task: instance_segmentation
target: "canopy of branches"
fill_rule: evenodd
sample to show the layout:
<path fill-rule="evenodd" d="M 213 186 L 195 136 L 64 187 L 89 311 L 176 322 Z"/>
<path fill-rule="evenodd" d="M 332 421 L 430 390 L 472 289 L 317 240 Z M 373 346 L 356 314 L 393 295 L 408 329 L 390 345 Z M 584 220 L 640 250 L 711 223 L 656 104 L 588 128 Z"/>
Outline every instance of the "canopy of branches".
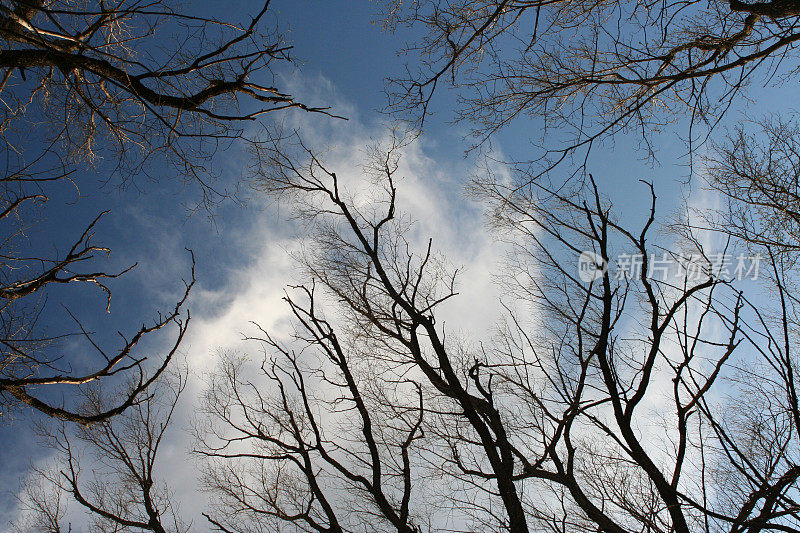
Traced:
<path fill-rule="evenodd" d="M 743 120 L 737 109 L 753 79 L 795 84 L 800 5 L 796 0 L 643 2 L 431 0 L 379 2 L 385 35 L 408 33 L 406 76 L 388 76 L 389 113 L 413 126 L 362 147 L 326 107 L 310 107 L 275 87 L 277 63 L 291 61 L 289 44 L 262 27 L 272 7 L 268 1 L 243 25 L 187 13 L 167 2 L 0 1 L 2 131 L 9 156 L 0 219 L 9 235 L 1 257 L 0 405 L 43 413 L 42 437 L 54 458 L 36 465 L 19 495 L 17 530 L 61 532 L 89 523 L 96 531 L 353 532 L 767 533 L 800 531 L 800 398 L 795 347 L 800 339 L 800 125 L 784 106 L 769 117 Z M 268 258 L 287 256 L 292 284 L 285 288 L 282 316 L 271 300 L 240 343 L 226 345 L 219 331 L 242 307 L 251 314 L 276 282 L 265 260 L 247 283 L 229 281 L 201 295 L 204 335 L 219 336 L 220 350 L 174 361 L 193 334 L 187 327 L 196 260 L 175 307 L 109 351 L 76 320 L 79 335 L 94 352 L 90 370 L 75 369 L 57 350 L 59 339 L 41 335 L 33 295 L 65 283 L 92 283 L 104 291 L 122 273 L 80 268 L 108 248 L 91 243 L 100 216 L 70 243 L 66 255 L 30 257 L 19 245 L 26 206 L 46 202 L 48 182 L 72 179 L 77 162 L 113 156 L 113 176 L 140 177 L 155 157 L 170 162 L 212 199 L 217 148 L 244 145 L 253 192 L 300 234 L 281 242 L 267 238 L 283 221 L 243 240 L 268 239 Z M 532 117 L 542 131 L 536 166 L 507 165 L 491 147 L 467 180 L 442 148 L 426 160 L 424 127 L 441 101 L 451 98 L 458 119 L 470 122 L 480 144 L 514 121 Z M 687 187 L 595 173 L 588 155 L 576 171 L 569 156 L 634 132 L 653 156 L 661 129 L 685 119 L 690 160 L 701 162 Z M 138 354 L 140 340 L 171 324 L 177 331 L 158 358 Z M 491 289 L 471 308 L 464 271 L 473 268 Z M 242 126 L 293 108 L 310 114 L 283 131 L 272 121 Z M 487 241 L 462 267 L 451 258 L 480 240 L 478 226 Z M 687 202 L 664 206 L 658 194 L 666 188 L 687 193 Z M 175 473 L 200 482 L 201 499 Z M 720 121 L 729 120 L 728 136 L 713 136 Z M 73 391 L 55 402 L 46 390 L 64 390 Z M 621 168 L 637 154 L 622 154 L 613 163 Z M 227 256 L 207 258 L 223 271 Z"/>

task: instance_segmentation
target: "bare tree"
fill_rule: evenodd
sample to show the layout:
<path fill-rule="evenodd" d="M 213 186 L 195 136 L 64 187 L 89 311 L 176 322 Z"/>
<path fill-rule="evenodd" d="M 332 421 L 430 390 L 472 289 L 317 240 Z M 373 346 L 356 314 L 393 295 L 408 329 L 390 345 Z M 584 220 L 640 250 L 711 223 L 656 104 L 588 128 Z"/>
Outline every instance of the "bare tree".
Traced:
<path fill-rule="evenodd" d="M 140 402 L 145 392 L 167 369 L 186 332 L 190 317 L 188 310 L 184 318 L 182 309 L 194 283 L 194 259 L 192 255 L 191 281 L 185 283 L 185 291 L 171 312 L 157 317 L 150 325 L 145 324 L 129 338 L 120 333 L 123 343 L 121 347 L 112 351 L 100 346 L 76 319 L 79 332 L 95 355 L 96 362 L 89 371 L 75 368 L 61 351 L 65 347 L 57 345 L 58 337 L 48 338 L 37 335 L 37 310 L 16 306 L 18 298 L 10 297 L 2 308 L 2 337 L 0 341 L 0 401 L 5 408 L 0 414 L 17 405 L 25 405 L 54 418 L 86 425 L 105 420 Z M 59 387 L 80 391 L 82 387 L 95 385 L 101 381 L 110 381 L 115 377 L 127 377 L 128 383 L 117 387 L 117 396 L 114 405 L 105 404 L 101 410 L 99 403 L 82 403 L 72 406 L 57 403 L 40 392 L 44 389 Z M 38 289 L 37 284 L 89 281 L 97 284 L 110 293 L 98 280 L 109 276 L 103 273 L 89 274 L 71 274 L 68 269 L 72 263 L 88 259 L 101 248 L 85 245 L 88 234 L 84 234 L 64 261 L 52 267 L 28 285 L 32 292 Z M 177 328 L 175 340 L 160 360 L 148 364 L 148 356 L 139 354 L 137 346 L 143 338 L 171 324 Z M 9 292 L 26 288 L 19 281 L 7 287 Z"/>
<path fill-rule="evenodd" d="M 144 160 L 165 154 L 173 158 L 176 170 L 210 188 L 207 164 L 215 146 L 226 140 L 241 137 L 243 125 L 265 114 L 290 107 L 325 113 L 324 109 L 307 107 L 272 85 L 274 64 L 291 62 L 290 49 L 277 31 L 263 32 L 262 20 L 268 12 L 270 1 L 245 25 L 181 12 L 168 1 L 140 2 L 124 0 L 97 2 L 22 0 L 3 3 L 0 26 L 4 49 L 0 54 L 1 90 L 5 103 L 1 130 L 9 148 L 17 147 L 18 134 L 42 119 L 48 126 L 36 128 L 62 156 L 87 158 L 115 152 L 123 169 L 140 174 Z"/>
<path fill-rule="evenodd" d="M 162 380 L 150 390 L 146 399 L 118 416 L 89 426 L 76 426 L 63 423 L 57 428 L 48 430 L 48 442 L 57 453 L 58 466 L 53 470 L 41 469 L 36 470 L 38 483 L 33 483 L 22 501 L 28 507 L 23 519 L 16 525 L 19 530 L 58 532 L 72 530 L 72 524 L 65 524 L 66 504 L 58 495 L 67 493 L 93 521 L 94 532 L 151 531 L 157 533 L 189 531 L 189 525 L 181 519 L 165 479 L 158 479 L 157 468 L 158 453 L 186 382 L 185 375 L 173 373 L 169 379 Z M 105 400 L 93 390 L 86 400 L 100 404 L 94 409 L 102 411 Z M 58 490 L 53 497 L 40 497 L 53 487 Z M 88 462 L 89 468 L 81 466 Z"/>
<path fill-rule="evenodd" d="M 36 479 L 30 479 L 24 488 L 22 496 L 18 497 L 21 505 L 21 517 L 16 523 L 12 524 L 12 530 L 16 533 L 38 532 L 57 533 L 63 533 L 62 524 L 65 512 L 65 507 L 63 503 L 64 494 L 59 488 L 48 481 L 46 477 L 37 475 Z"/>
<path fill-rule="evenodd" d="M 107 172 L 109 182 L 149 177 L 150 162 L 200 187 L 205 206 L 226 193 L 216 188 L 212 158 L 218 147 L 258 141 L 244 134 L 246 127 L 266 114 L 291 108 L 327 114 L 326 109 L 306 106 L 275 86 L 275 65 L 292 63 L 291 48 L 276 30 L 268 28 L 269 0 L 245 25 L 185 12 L 166 1 L 143 2 L 123 0 L 93 2 L 25 0 L 0 1 L 0 99 L 0 138 L 6 154 L 0 176 L 0 338 L 0 413 L 6 415 L 10 406 L 24 404 L 53 417 L 85 423 L 103 420 L 134 404 L 141 393 L 163 372 L 177 348 L 189 320 L 180 318 L 185 293 L 174 309 L 139 330 L 114 352 L 98 346 L 78 321 L 75 331 L 53 333 L 52 324 L 42 324 L 43 305 L 55 284 L 93 283 L 111 297 L 108 281 L 128 271 L 112 272 L 95 265 L 111 249 L 94 242 L 102 212 L 70 242 L 31 244 L 28 235 L 37 231 L 36 219 L 47 216 L 49 203 L 62 201 L 63 182 L 96 190 L 102 185 L 83 176 L 86 164 Z M 124 374 L 139 375 L 130 388 L 122 389 L 117 405 L 99 413 L 79 412 L 54 400 L 58 393 Z M 176 342 L 158 361 L 133 353 L 139 339 L 171 323 L 178 324 Z M 61 342 L 67 335 L 82 335 L 101 360 L 92 368 L 83 368 L 65 353 Z M 62 250 L 58 256 L 42 246 Z"/>
<path fill-rule="evenodd" d="M 510 241 L 507 316 L 493 338 L 470 344 L 436 319 L 444 305 L 457 304 L 455 273 L 429 244 L 415 251 L 395 198 L 396 147 L 376 163 L 382 197 L 369 204 L 348 194 L 351 177 L 338 176 L 309 151 L 309 163 L 300 166 L 278 149 L 261 152 L 264 188 L 294 199 L 314 228 L 314 244 L 302 261 L 311 281 L 286 295 L 298 328 L 295 338 L 286 345 L 263 333 L 266 355 L 260 372 L 234 360 L 226 363 L 210 389 L 199 452 L 209 458 L 207 487 L 219 496 L 220 509 L 208 517 L 220 531 L 263 531 L 287 523 L 301 531 L 602 531 L 606 532 L 793 531 L 799 527 L 797 442 L 800 426 L 793 347 L 797 329 L 791 285 L 774 256 L 767 266 L 780 274 L 769 278 L 781 300 L 774 309 L 753 301 L 712 265 L 711 255 L 688 230 L 685 245 L 702 261 L 698 276 L 659 277 L 654 253 L 667 253 L 651 241 L 657 236 L 656 197 L 636 230 L 621 225 L 592 180 L 584 186 L 549 187 L 539 180 L 513 189 L 491 179 L 477 186 L 490 205 L 495 228 Z M 603 267 L 620 251 L 642 258 L 637 272 L 619 276 Z M 582 282 L 575 264 L 582 250 L 596 253 L 595 280 Z"/>
<path fill-rule="evenodd" d="M 418 119 L 423 120 L 437 86 L 447 83 L 455 87 L 461 103 L 457 117 L 472 123 L 479 138 L 485 138 L 519 116 L 538 116 L 553 135 L 545 146 L 546 169 L 580 148 L 590 148 L 596 141 L 626 130 L 640 135 L 646 150 L 654 150 L 652 135 L 681 116 L 690 118 L 690 124 L 713 127 L 750 81 L 759 75 L 772 81 L 791 80 L 797 75 L 794 64 L 800 6 L 795 1 L 745 2 L 737 0 L 704 2 L 690 0 L 670 3 L 638 2 L 571 2 L 536 0 L 458 0 L 413 2 L 383 1 L 383 23 L 390 31 L 408 25 L 420 33 L 406 50 L 420 60 L 408 68 L 407 76 L 393 79 L 389 90 L 395 110 L 415 111 Z M 690 130 L 690 141 L 698 134 Z"/>
<path fill-rule="evenodd" d="M 778 117 L 770 117 L 745 126 L 740 125 L 723 142 L 715 144 L 706 159 L 706 175 L 707 185 L 725 200 L 724 208 L 707 220 L 709 227 L 732 235 L 759 248 L 768 248 L 776 252 L 789 252 L 794 256 L 800 247 L 800 128 L 796 122 Z"/>

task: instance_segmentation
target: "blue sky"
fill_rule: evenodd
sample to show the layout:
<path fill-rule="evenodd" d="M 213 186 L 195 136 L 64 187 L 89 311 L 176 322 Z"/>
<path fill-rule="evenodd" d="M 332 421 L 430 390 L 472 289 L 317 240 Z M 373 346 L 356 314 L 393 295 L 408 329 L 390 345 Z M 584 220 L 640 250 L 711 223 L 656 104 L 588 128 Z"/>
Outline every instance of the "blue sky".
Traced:
<path fill-rule="evenodd" d="M 204 211 L 190 216 L 184 202 L 197 192 L 165 179 L 155 183 L 141 182 L 141 188 L 91 187 L 103 179 L 105 169 L 87 170 L 80 193 L 65 187 L 53 201 L 35 235 L 59 243 L 64 235 L 77 235 L 100 210 L 111 209 L 98 228 L 97 242 L 114 244 L 110 262 L 112 270 L 140 263 L 132 273 L 112 283 L 114 295 L 111 314 L 102 313 L 103 293 L 72 287 L 55 287 L 51 299 L 74 309 L 103 342 L 114 343 L 116 330 L 133 331 L 141 319 L 169 306 L 182 289 L 180 278 L 188 274 L 187 247 L 196 254 L 198 286 L 189 302 L 196 320 L 184 351 L 190 362 L 212 361 L 215 349 L 242 349 L 239 339 L 251 320 L 282 325 L 281 286 L 292 278 L 285 252 L 293 247 L 298 229 L 286 220 L 286 213 L 256 195 L 247 207 L 226 203 L 217 208 L 213 222 Z M 387 34 L 375 23 L 376 4 L 368 1 L 318 1 L 274 0 L 273 10 L 297 56 L 305 61 L 300 71 L 283 71 L 281 77 L 301 99 L 312 105 L 329 104 L 352 120 L 347 123 L 328 118 L 293 115 L 284 120 L 330 146 L 335 160 L 354 169 L 353 149 L 386 133 L 384 78 L 401 71 L 405 59 L 395 53 L 410 34 Z M 424 136 L 409 150 L 409 191 L 426 191 L 443 200 L 447 210 L 435 215 L 429 205 L 413 205 L 411 210 L 431 218 L 425 225 L 445 249 L 456 250 L 455 261 L 467 264 L 465 300 L 478 302 L 491 291 L 489 283 L 494 250 L 481 229 L 480 210 L 465 200 L 460 188 L 474 171 L 474 152 L 465 156 L 467 126 L 451 123 L 452 95 L 443 90 L 434 100 L 435 115 L 428 121 Z M 635 140 L 622 137 L 595 148 L 588 167 L 602 188 L 629 217 L 643 217 L 648 191 L 637 182 L 642 178 L 654 182 L 660 199 L 660 212 L 665 215 L 675 212 L 687 190 L 688 168 L 675 130 L 655 136 L 660 165 L 642 159 Z M 30 464 L 46 456 L 26 422 L 27 414 L 0 427 L 0 486 L 14 488 Z M 529 133 L 540 128 L 535 121 L 521 118 L 493 139 L 495 152 L 511 159 L 530 158 Z M 743 106 L 729 117 L 729 123 L 740 118 L 741 111 L 757 115 L 778 110 L 797 98 L 797 85 L 755 91 L 768 97 L 767 104 Z M 243 18 L 260 3 L 207 1 L 193 4 L 222 16 Z M 218 164 L 225 170 L 223 179 L 232 183 L 246 170 L 245 154 L 234 151 L 221 154 Z M 62 306 L 49 306 L 46 318 L 54 329 L 70 326 Z M 13 489 L 0 493 L 0 525 L 13 516 Z M 468 329 L 475 317 L 454 315 Z M 171 453 L 180 456 L 180 440 L 177 436 Z M 188 421 L 191 402 L 181 411 Z M 209 368 L 193 368 L 198 375 Z M 82 347 L 70 346 L 80 356 Z"/>

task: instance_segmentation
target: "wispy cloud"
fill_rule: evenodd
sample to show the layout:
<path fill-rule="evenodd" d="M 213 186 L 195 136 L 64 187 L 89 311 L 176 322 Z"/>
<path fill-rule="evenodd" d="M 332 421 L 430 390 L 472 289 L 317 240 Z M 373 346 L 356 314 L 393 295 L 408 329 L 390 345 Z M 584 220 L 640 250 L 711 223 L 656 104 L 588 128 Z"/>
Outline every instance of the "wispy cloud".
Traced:
<path fill-rule="evenodd" d="M 215 262 L 211 265 L 199 265 L 200 270 L 219 269 L 219 278 L 209 284 L 201 276 L 190 300 L 192 322 L 182 347 L 190 373 L 190 382 L 182 398 L 174 425 L 160 452 L 159 479 L 168 483 L 187 519 L 199 520 L 208 502 L 198 490 L 198 466 L 189 453 L 192 442 L 187 430 L 202 396 L 206 376 L 213 372 L 221 354 L 234 352 L 259 356 L 260 346 L 243 339 L 256 331 L 253 322 L 280 338 L 290 331 L 289 309 L 282 301 L 285 285 L 300 282 L 292 254 L 300 250 L 303 242 L 303 228 L 287 219 L 287 210 L 266 198 L 255 197 L 252 202 L 264 202 L 264 209 L 251 209 L 236 222 L 247 230 L 225 232 L 225 224 L 221 224 L 219 234 L 183 235 L 188 240 L 219 239 L 232 250 L 245 251 L 200 259 Z M 444 308 L 440 321 L 456 334 L 469 332 L 473 341 L 487 337 L 502 311 L 492 276 L 501 257 L 501 247 L 485 229 L 481 209 L 463 195 L 463 185 L 478 171 L 473 162 L 460 158 L 440 158 L 434 143 L 422 137 L 403 145 L 397 176 L 398 208 L 415 221 L 408 236 L 411 245 L 421 251 L 431 238 L 435 249 L 460 271 L 457 298 Z M 351 117 L 349 121 L 323 120 L 298 113 L 285 120 L 282 129 L 299 131 L 307 144 L 321 151 L 329 168 L 354 183 L 364 183 L 363 169 L 369 158 L 368 146 L 389 142 L 392 128 L 380 123 L 366 123 L 359 119 L 355 104 L 335 101 L 336 110 Z M 160 246 L 144 267 L 158 263 L 169 266 L 164 271 L 179 271 L 184 247 L 178 246 L 184 227 L 165 232 L 163 240 L 171 245 Z M 327 80 L 303 80 L 302 86 L 335 95 Z M 132 223 L 152 227 L 152 221 L 139 215 Z M 75 529 L 80 530 L 81 515 L 70 514 Z M 197 223 L 185 227 L 198 228 Z"/>

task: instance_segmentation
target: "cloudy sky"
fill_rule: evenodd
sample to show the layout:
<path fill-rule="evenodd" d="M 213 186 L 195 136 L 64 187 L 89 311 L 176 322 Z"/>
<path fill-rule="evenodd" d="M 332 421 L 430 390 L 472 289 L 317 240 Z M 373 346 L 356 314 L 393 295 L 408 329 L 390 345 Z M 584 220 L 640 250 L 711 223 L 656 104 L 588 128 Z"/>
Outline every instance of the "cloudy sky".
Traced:
<path fill-rule="evenodd" d="M 288 218 L 288 210 L 257 194 L 250 194 L 247 205 L 224 203 L 209 217 L 207 212 L 191 213 L 185 199 L 197 193 L 176 184 L 144 182 L 134 187 L 62 192 L 65 202 L 40 224 L 51 239 L 76 233 L 102 209 L 112 209 L 98 229 L 97 240 L 115 243 L 109 264 L 118 270 L 138 261 L 137 269 L 113 284 L 114 294 L 110 315 L 90 311 L 103 305 L 103 295 L 78 301 L 69 288 L 57 288 L 59 301 L 65 301 L 105 341 L 113 344 L 116 330 L 133 331 L 140 320 L 168 307 L 181 292 L 181 278 L 188 275 L 189 260 L 185 248 L 195 251 L 198 282 L 188 302 L 194 318 L 182 349 L 192 378 L 164 453 L 164 472 L 181 498 L 186 516 L 196 520 L 204 504 L 203 496 L 184 497 L 195 492 L 195 468 L 185 457 L 190 440 L 186 432 L 207 372 L 213 371 L 218 353 L 226 351 L 257 352 L 259 348 L 242 340 L 256 322 L 266 329 L 281 332 L 287 329 L 287 310 L 281 301 L 285 285 L 297 281 L 289 252 L 301 246 L 303 228 Z M 375 15 L 375 3 L 366 1 L 274 0 L 274 16 L 304 63 L 300 70 L 278 72 L 285 85 L 304 102 L 330 106 L 349 121 L 292 113 L 281 117 L 283 127 L 296 128 L 311 145 L 326 150 L 328 166 L 341 175 L 358 177 L 368 145 L 387 140 L 390 130 L 385 108 L 384 78 L 402 71 L 406 59 L 395 52 L 410 35 L 383 33 Z M 519 119 L 480 151 L 464 152 L 470 146 L 466 126 L 450 123 L 454 95 L 441 90 L 432 103 L 436 111 L 422 135 L 403 150 L 398 183 L 400 207 L 418 221 L 416 231 L 421 238 L 431 237 L 452 264 L 464 266 L 457 299 L 447 310 L 447 320 L 454 330 L 480 334 L 499 314 L 493 278 L 504 250 L 486 230 L 480 207 L 467 198 L 462 189 L 468 179 L 483 171 L 478 163 L 486 153 L 499 160 L 525 159 L 531 149 L 527 133 L 542 127 L 533 120 Z M 637 180 L 653 181 L 663 214 L 675 213 L 682 199 L 697 192 L 686 184 L 691 177 L 674 131 L 665 131 L 655 137 L 660 163 L 644 161 L 634 139 L 618 138 L 615 143 L 597 146 L 587 165 L 603 191 L 635 221 L 645 213 L 647 191 Z M 49 452 L 38 445 L 30 425 L 18 420 L 0 428 L 0 525 L 16 517 L 15 493 L 31 464 L 47 464 Z M 221 154 L 217 163 L 231 187 L 247 172 L 246 154 L 234 151 Z M 259 3 L 210 1 L 201 6 L 223 16 L 245 18 Z M 54 324 L 67 324 L 68 316 L 60 306 L 47 314 Z M 771 108 L 750 104 L 736 113 L 757 113 Z M 169 341 L 168 335 L 152 342 L 153 351 Z M 701 203 L 714 200 L 697 194 L 692 200 Z M 85 346 L 69 346 L 79 358 Z M 104 179 L 88 169 L 86 179 Z"/>

